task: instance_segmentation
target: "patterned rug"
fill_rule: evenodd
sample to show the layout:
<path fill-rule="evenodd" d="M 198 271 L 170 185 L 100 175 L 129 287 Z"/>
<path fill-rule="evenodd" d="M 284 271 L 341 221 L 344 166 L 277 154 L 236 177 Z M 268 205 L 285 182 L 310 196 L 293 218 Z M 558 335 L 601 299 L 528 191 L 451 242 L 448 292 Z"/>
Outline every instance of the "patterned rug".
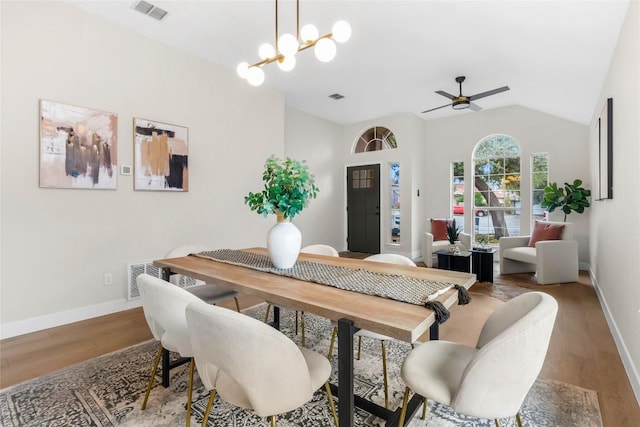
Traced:
<path fill-rule="evenodd" d="M 7 427 L 28 426 L 150 426 L 184 426 L 188 365 L 171 370 L 171 386 L 165 390 L 157 381 L 151 392 L 146 411 L 141 411 L 140 407 L 157 344 L 151 341 L 130 348 L 100 357 L 0 391 L 0 425 Z M 527 397 L 521 412 L 525 426 L 602 427 L 597 397 L 594 391 L 554 381 L 538 380 Z M 361 360 L 355 361 L 355 393 L 383 405 L 384 398 L 379 341 L 363 338 Z M 331 427 L 333 424 L 325 394 L 317 391 L 312 401 L 295 411 L 278 416 L 278 427 Z M 429 402 L 426 421 L 421 420 L 419 414 L 410 422 L 409 427 L 495 426 L 492 420 L 482 420 L 456 414 L 447 406 Z M 217 397 L 207 426 L 234 427 L 268 427 L 267 420 L 227 404 Z M 408 343 L 388 342 L 387 349 L 391 408 L 401 405 L 404 387 L 399 374 L 400 364 L 410 350 Z M 307 314 L 305 318 L 307 346 L 325 354 L 328 348 L 332 326 L 326 319 Z M 209 395 L 196 374 L 195 378 L 192 422 L 200 425 Z M 298 343 L 301 337 L 294 334 L 294 312 L 281 309 L 281 329 Z M 356 427 L 383 426 L 383 421 L 362 411 L 356 410 Z M 247 314 L 263 320 L 265 305 L 248 310 Z M 515 420 L 501 420 L 502 426 L 515 426 Z M 334 381 L 337 370 L 337 359 L 333 357 Z"/>

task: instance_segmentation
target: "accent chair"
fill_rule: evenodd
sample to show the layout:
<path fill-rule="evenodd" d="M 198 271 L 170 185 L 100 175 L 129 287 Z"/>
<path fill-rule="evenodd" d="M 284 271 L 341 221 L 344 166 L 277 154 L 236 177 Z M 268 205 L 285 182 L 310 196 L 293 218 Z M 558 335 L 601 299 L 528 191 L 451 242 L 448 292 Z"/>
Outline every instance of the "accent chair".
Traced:
<path fill-rule="evenodd" d="M 574 282 L 578 280 L 579 273 L 578 256 L 578 246 L 573 237 L 574 229 L 574 223 L 554 222 L 536 222 L 533 232 L 531 236 L 502 237 L 499 241 L 500 273 L 505 274 L 535 272 L 537 283 L 542 284 Z M 547 240 L 552 237 L 555 240 Z"/>

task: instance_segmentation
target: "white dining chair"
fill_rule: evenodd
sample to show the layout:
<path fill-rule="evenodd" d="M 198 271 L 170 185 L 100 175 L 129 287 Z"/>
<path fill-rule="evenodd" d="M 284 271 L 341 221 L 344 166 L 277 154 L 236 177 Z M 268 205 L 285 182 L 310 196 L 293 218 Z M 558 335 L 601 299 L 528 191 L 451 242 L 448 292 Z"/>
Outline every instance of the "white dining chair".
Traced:
<path fill-rule="evenodd" d="M 240 313 L 240 308 L 237 296 L 238 292 L 224 287 L 213 282 L 205 283 L 204 281 L 195 279 L 196 285 L 185 287 L 186 290 L 197 296 L 204 301 L 210 304 L 216 304 L 227 299 L 234 298 L 236 309 Z M 187 256 L 194 253 L 199 253 L 212 250 L 204 246 L 194 245 L 184 245 L 170 250 L 165 256 L 165 258 L 174 258 Z M 179 286 L 183 276 L 179 274 L 173 274 L 170 278 L 170 282 Z"/>
<path fill-rule="evenodd" d="M 186 414 L 186 427 L 190 425 L 194 364 L 193 355 L 185 313 L 186 306 L 193 302 L 200 302 L 205 303 L 196 296 L 179 287 L 160 279 L 147 274 L 137 275 L 137 284 L 140 291 L 145 318 L 154 337 L 160 343 L 154 362 L 141 409 L 145 410 L 150 392 L 156 375 L 163 349 L 178 353 L 181 357 L 190 358 L 189 377 Z"/>
<path fill-rule="evenodd" d="M 299 252 L 304 253 L 312 254 L 330 256 L 335 257 L 339 257 L 339 253 L 336 249 L 331 246 L 323 244 L 314 244 L 303 247 Z M 304 316 L 304 312 L 300 312 L 301 343 L 302 347 L 306 347 L 305 324 Z M 267 323 L 269 314 L 270 312 L 271 306 L 269 303 L 266 310 L 264 322 Z M 298 311 L 296 311 L 295 326 L 296 335 L 298 332 Z"/>
<path fill-rule="evenodd" d="M 403 426 L 410 390 L 425 398 L 423 413 L 424 418 L 428 399 L 447 405 L 460 414 L 487 419 L 494 419 L 496 427 L 500 425 L 498 419 L 516 416 L 517 425 L 522 426 L 519 410 L 526 396 L 543 366 L 559 305 L 552 296 L 541 292 L 528 292 L 514 298 L 498 308 L 485 322 L 475 347 L 443 340 L 429 341 L 412 350 L 402 364 L 401 376 L 406 385 L 399 427 Z"/>
<path fill-rule="evenodd" d="M 385 408 L 389 409 L 388 379 L 387 372 L 386 347 L 385 342 L 394 339 L 385 335 L 362 329 L 355 333 L 358 338 L 357 360 L 360 360 L 361 354 L 361 349 L 362 337 L 365 337 L 381 341 L 381 350 L 383 374 L 383 378 L 385 401 Z M 386 253 L 384 254 L 377 254 L 364 258 L 365 261 L 378 262 L 402 265 L 412 266 L 416 267 L 416 264 L 409 258 L 405 256 L 397 254 Z M 331 359 L 337 333 L 337 327 L 334 326 L 331 339 L 328 358 Z"/>
<path fill-rule="evenodd" d="M 202 424 L 206 425 L 216 394 L 229 403 L 252 411 L 260 417 L 269 417 L 272 427 L 276 426 L 276 415 L 294 410 L 312 399 L 314 392 L 324 385 L 330 407 L 336 427 L 338 423 L 337 416 L 328 380 L 331 374 L 331 366 L 327 359 L 318 353 L 298 346 L 281 332 L 258 320 L 231 310 L 197 301 L 187 305 L 186 314 L 197 369 L 203 383 L 210 393 Z"/>

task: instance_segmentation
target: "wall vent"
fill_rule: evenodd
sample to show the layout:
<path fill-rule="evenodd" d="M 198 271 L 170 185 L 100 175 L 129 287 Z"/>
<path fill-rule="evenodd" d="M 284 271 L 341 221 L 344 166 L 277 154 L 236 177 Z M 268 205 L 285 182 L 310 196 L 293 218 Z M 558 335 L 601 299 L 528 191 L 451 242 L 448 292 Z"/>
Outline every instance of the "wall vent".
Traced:
<path fill-rule="evenodd" d="M 153 265 L 153 260 L 141 261 L 127 264 L 128 276 L 128 300 L 139 299 L 140 297 L 140 292 L 137 283 L 137 277 L 140 275 L 145 273 L 158 278 L 162 278 L 162 269 Z M 187 288 L 193 286 L 204 284 L 206 282 L 184 275 L 176 274 L 171 276 L 170 280 L 172 284 L 179 286 L 181 288 Z"/>
<path fill-rule="evenodd" d="M 127 264 L 128 278 L 128 300 L 139 299 L 140 297 L 140 292 L 137 283 L 137 277 L 140 275 L 145 273 L 155 277 L 162 278 L 162 272 L 161 268 L 154 266 L 152 260 L 147 261 L 143 261 Z"/>

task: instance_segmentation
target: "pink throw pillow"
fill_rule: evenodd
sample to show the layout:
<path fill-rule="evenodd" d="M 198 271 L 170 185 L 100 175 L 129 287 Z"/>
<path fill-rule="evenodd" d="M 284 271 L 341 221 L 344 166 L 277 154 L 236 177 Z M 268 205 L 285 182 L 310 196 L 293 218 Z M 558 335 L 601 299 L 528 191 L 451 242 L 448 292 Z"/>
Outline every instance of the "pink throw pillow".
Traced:
<path fill-rule="evenodd" d="M 431 234 L 433 234 L 434 241 L 448 240 L 447 233 L 447 226 L 449 222 L 448 220 L 440 219 L 431 219 Z"/>
<path fill-rule="evenodd" d="M 554 240 L 559 240 L 564 228 L 564 225 L 550 224 L 544 222 L 536 221 L 534 227 L 528 246 L 531 247 L 535 247 L 535 243 L 539 241 Z"/>

